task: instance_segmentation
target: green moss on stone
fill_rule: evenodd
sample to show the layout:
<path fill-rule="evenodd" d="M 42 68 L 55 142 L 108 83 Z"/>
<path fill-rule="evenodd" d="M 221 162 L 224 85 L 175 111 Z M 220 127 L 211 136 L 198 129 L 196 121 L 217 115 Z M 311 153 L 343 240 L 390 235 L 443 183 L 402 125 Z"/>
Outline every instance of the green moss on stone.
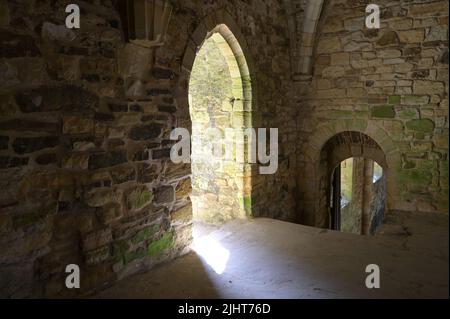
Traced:
<path fill-rule="evenodd" d="M 433 132 L 435 127 L 435 123 L 429 119 L 419 119 L 415 120 L 407 121 L 406 126 L 409 130 L 421 132 L 425 133 L 429 133 Z"/>
<path fill-rule="evenodd" d="M 379 118 L 394 118 L 395 116 L 395 111 L 392 105 L 385 105 L 383 106 L 376 106 L 372 108 L 371 113 L 372 117 Z"/>
<path fill-rule="evenodd" d="M 124 259 L 124 264 L 127 264 L 137 259 L 139 259 L 145 257 L 145 250 L 146 249 L 142 248 L 137 249 L 137 250 L 129 252 L 126 253 Z"/>
<path fill-rule="evenodd" d="M 154 257 L 159 255 L 164 251 L 172 247 L 174 240 L 174 236 L 172 232 L 171 232 L 164 234 L 160 239 L 153 242 L 148 245 L 148 247 L 147 251 L 149 256 Z"/>
<path fill-rule="evenodd" d="M 409 108 L 411 109 L 405 109 L 399 112 L 399 118 L 404 119 L 416 119 L 420 116 L 419 115 L 418 111 L 414 108 Z"/>
<path fill-rule="evenodd" d="M 406 161 L 403 166 L 404 169 L 412 169 L 416 167 L 416 166 L 415 162 L 411 161 Z"/>
<path fill-rule="evenodd" d="M 398 177 L 399 179 L 399 183 L 401 184 L 405 183 L 406 184 L 411 184 L 420 185 L 422 186 L 431 184 L 432 180 L 432 175 L 429 170 L 421 170 L 413 169 L 415 170 L 410 170 L 401 172 Z"/>
<path fill-rule="evenodd" d="M 414 138 L 418 140 L 424 140 L 425 138 L 425 134 L 421 132 L 415 132 L 414 134 Z"/>
<path fill-rule="evenodd" d="M 401 100 L 401 96 L 395 95 L 393 95 L 388 97 L 388 103 L 391 104 L 399 104 Z"/>
<path fill-rule="evenodd" d="M 131 240 L 133 244 L 137 244 L 146 240 L 153 236 L 156 232 L 157 232 L 158 228 L 157 226 L 151 226 L 153 227 L 146 228 L 138 232 Z"/>
<path fill-rule="evenodd" d="M 251 196 L 246 196 L 242 198 L 240 198 L 240 200 L 241 206 L 247 214 L 251 213 L 252 207 L 252 200 Z"/>
<path fill-rule="evenodd" d="M 128 208 L 130 209 L 137 210 L 142 208 L 148 204 L 152 201 L 154 197 L 153 193 L 146 189 L 136 189 L 129 194 L 128 199 Z"/>
<path fill-rule="evenodd" d="M 438 168 L 437 167 L 437 162 L 433 160 L 419 160 L 418 163 L 418 169 L 430 170 Z"/>
<path fill-rule="evenodd" d="M 126 255 L 129 248 L 129 246 L 127 242 L 125 241 L 119 241 L 113 244 L 113 257 L 117 260 L 122 260 L 125 264 L 126 262 Z"/>
<path fill-rule="evenodd" d="M 429 97 L 427 96 L 421 96 L 407 95 L 409 96 L 404 96 L 403 99 L 402 103 L 408 105 L 425 105 L 429 103 Z"/>

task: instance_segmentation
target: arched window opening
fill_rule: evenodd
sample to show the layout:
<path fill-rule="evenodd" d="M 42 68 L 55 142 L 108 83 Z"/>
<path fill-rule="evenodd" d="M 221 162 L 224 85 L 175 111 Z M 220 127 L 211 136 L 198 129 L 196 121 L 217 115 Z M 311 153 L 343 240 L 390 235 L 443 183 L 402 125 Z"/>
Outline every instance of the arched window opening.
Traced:
<path fill-rule="evenodd" d="M 250 167 L 245 161 L 246 140 L 242 138 L 238 131 L 242 132 L 251 126 L 251 84 L 245 59 L 236 39 L 225 25 L 220 25 L 211 32 L 197 53 L 191 73 L 189 85 L 189 101 L 192 124 L 192 194 L 193 212 L 194 220 L 215 224 L 222 223 L 235 218 L 244 218 L 251 214 L 251 189 L 248 187 L 251 173 Z"/>

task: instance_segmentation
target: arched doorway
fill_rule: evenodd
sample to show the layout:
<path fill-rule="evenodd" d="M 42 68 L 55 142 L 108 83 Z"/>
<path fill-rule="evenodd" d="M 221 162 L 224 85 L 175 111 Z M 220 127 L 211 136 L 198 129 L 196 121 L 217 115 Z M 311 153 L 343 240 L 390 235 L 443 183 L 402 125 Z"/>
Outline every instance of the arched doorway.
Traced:
<path fill-rule="evenodd" d="M 246 137 L 245 130 L 251 127 L 251 112 L 252 100 L 251 81 L 247 63 L 239 43 L 229 28 L 224 24 L 220 24 L 207 34 L 206 38 L 197 52 L 191 72 L 189 82 L 189 107 L 192 124 L 192 190 L 193 220 L 217 224 L 236 218 L 244 218 L 251 214 L 251 169 L 246 160 L 246 146 L 249 141 Z"/>
<path fill-rule="evenodd" d="M 386 173 L 387 167 L 385 155 L 379 145 L 371 138 L 365 134 L 353 131 L 347 131 L 336 135 L 327 141 L 321 151 L 320 165 L 321 169 L 321 206 L 327 219 L 327 224 L 330 229 L 359 234 L 374 234 L 378 226 L 382 223 L 386 205 Z"/>
<path fill-rule="evenodd" d="M 381 166 L 376 162 L 368 158 L 360 157 L 352 157 L 341 162 L 334 170 L 331 183 L 330 218 L 330 229 L 339 230 L 344 232 L 358 234 L 374 234 L 383 221 L 385 211 L 386 193 L 386 177 Z"/>

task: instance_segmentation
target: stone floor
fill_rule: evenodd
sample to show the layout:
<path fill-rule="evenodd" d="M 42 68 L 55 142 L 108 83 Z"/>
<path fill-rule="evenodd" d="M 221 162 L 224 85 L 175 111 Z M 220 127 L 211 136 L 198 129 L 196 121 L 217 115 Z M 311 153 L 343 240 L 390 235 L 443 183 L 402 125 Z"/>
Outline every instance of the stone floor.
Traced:
<path fill-rule="evenodd" d="M 233 221 L 220 228 L 196 224 L 195 231 L 195 251 L 174 261 L 160 266 L 146 273 L 136 275 L 123 280 L 93 297 L 98 298 L 448 298 L 448 216 L 392 212 L 376 236 L 362 236 L 318 229 L 269 219 L 257 219 L 245 221 Z M 378 264 L 381 272 L 381 288 L 369 290 L 365 286 L 365 269 L 368 264 Z"/>

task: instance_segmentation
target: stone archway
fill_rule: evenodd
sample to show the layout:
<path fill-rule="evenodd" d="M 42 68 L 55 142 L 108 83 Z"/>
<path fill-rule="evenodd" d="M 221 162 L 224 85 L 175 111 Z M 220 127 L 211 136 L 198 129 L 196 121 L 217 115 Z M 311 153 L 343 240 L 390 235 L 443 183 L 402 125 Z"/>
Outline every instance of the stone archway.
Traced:
<path fill-rule="evenodd" d="M 361 234 L 373 233 L 381 222 L 385 211 L 386 174 L 382 174 L 381 181 L 373 184 L 374 162 L 382 167 L 383 171 L 387 171 L 387 165 L 384 153 L 378 144 L 371 138 L 364 133 L 352 131 L 344 131 L 334 136 L 326 142 L 321 151 L 319 166 L 319 187 L 320 191 L 318 200 L 319 210 L 316 215 L 321 221 L 323 227 L 326 223 L 329 228 Z M 341 180 L 341 163 L 349 161 L 350 159 L 351 173 L 350 199 L 344 205 L 341 200 L 341 185 L 345 185 Z M 376 201 L 377 207 L 371 208 Z"/>
<path fill-rule="evenodd" d="M 320 180 L 327 177 L 328 171 L 327 167 L 321 167 L 321 161 L 322 151 L 327 142 L 337 135 L 344 132 L 358 132 L 367 136 L 377 144 L 381 153 L 374 150 L 376 149 L 367 150 L 368 157 L 379 163 L 385 171 L 387 187 L 386 196 L 386 211 L 394 210 L 398 201 L 398 195 L 396 179 L 396 173 L 400 168 L 401 159 L 400 154 L 395 144 L 392 140 L 382 128 L 371 122 L 360 120 L 341 120 L 339 121 L 331 121 L 318 127 L 314 134 L 310 137 L 308 141 L 302 148 L 306 163 L 303 169 L 301 184 L 308 185 L 301 197 L 304 202 L 304 206 L 302 222 L 309 225 L 313 225 L 317 227 L 328 227 L 328 214 L 325 209 L 326 197 L 322 196 L 327 192 L 322 189 Z M 352 157 L 351 150 L 348 154 L 340 156 L 341 160 Z M 336 155 L 335 164 L 339 164 L 339 156 Z"/>
<path fill-rule="evenodd" d="M 182 66 L 180 91 L 178 95 L 178 104 L 184 113 L 178 122 L 187 124 L 191 129 L 192 137 L 204 128 L 198 125 L 198 115 L 204 118 L 201 114 L 202 110 L 193 111 L 192 107 L 193 101 L 190 92 L 195 64 L 197 55 L 204 46 L 216 47 L 222 56 L 224 60 L 231 85 L 229 95 L 231 102 L 228 106 L 232 121 L 221 125 L 216 125 L 215 115 L 207 114 L 208 118 L 215 124 L 211 126 L 221 129 L 225 138 L 224 129 L 231 128 L 241 130 L 252 127 L 252 113 L 254 92 L 247 55 L 243 52 L 249 52 L 237 25 L 226 11 L 220 10 L 206 17 L 197 27 L 190 40 L 183 59 Z M 196 213 L 200 206 L 193 199 L 194 219 L 216 223 L 236 218 L 244 218 L 251 215 L 252 191 L 251 183 L 252 165 L 245 163 L 237 162 L 235 153 L 234 162 L 223 163 L 229 171 L 227 176 L 225 170 L 212 172 L 211 180 L 219 176 L 221 180 L 213 184 L 218 193 L 214 194 L 208 193 L 201 194 L 217 202 L 223 209 L 217 213 Z M 238 137 L 234 137 L 237 144 L 235 151 L 245 153 L 247 139 L 239 143 Z M 196 182 L 193 178 L 193 192 L 198 191 L 202 182 Z M 198 168 L 192 160 L 192 173 L 198 172 Z M 221 196 L 226 192 L 232 192 L 233 196 Z M 207 113 L 206 107 L 203 111 L 203 115 Z M 228 184 L 234 184 L 228 190 Z M 203 211 L 206 211 L 212 207 L 206 207 Z M 195 158 L 193 141 L 193 158 Z M 205 189 L 212 185 L 206 185 Z M 186 110 L 190 110 L 189 115 Z"/>

